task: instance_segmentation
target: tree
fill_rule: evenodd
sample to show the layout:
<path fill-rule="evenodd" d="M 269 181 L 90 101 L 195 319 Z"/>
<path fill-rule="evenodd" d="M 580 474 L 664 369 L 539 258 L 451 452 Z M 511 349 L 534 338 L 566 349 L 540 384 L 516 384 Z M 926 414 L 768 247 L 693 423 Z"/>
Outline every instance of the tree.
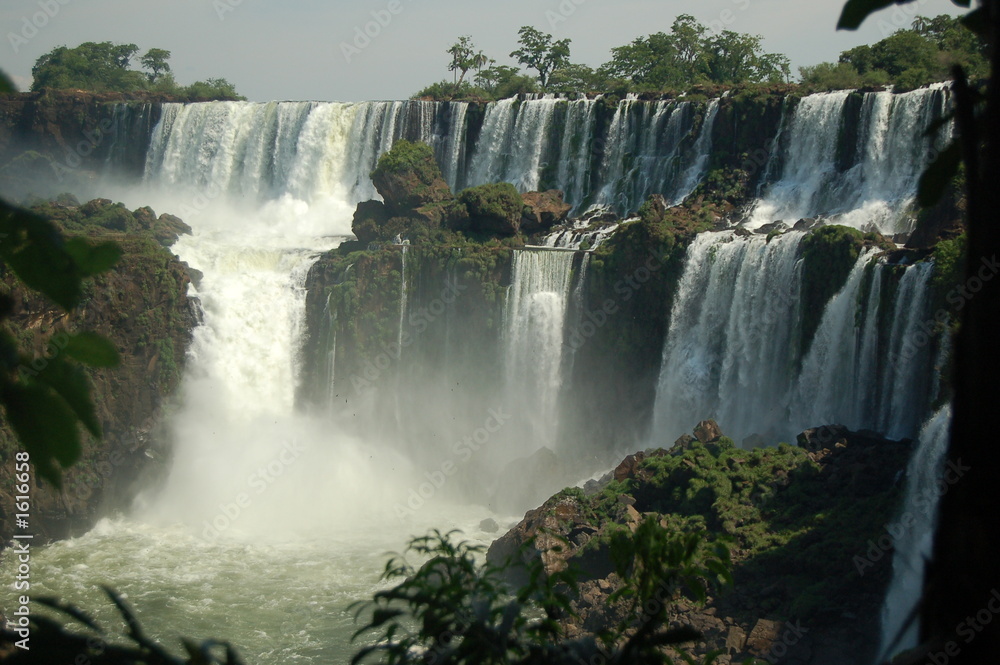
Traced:
<path fill-rule="evenodd" d="M 244 100 L 245 98 L 236 91 L 235 86 L 224 78 L 210 78 L 204 81 L 198 81 L 182 89 L 182 93 L 192 99 L 215 100 Z"/>
<path fill-rule="evenodd" d="M 565 39 L 554 41 L 551 34 L 542 33 L 538 30 L 529 26 L 522 26 L 519 31 L 519 40 L 520 48 L 510 53 L 510 57 L 516 58 L 519 64 L 526 67 L 537 71 L 540 86 L 545 89 L 553 72 L 569 64 L 570 48 L 571 39 Z"/>
<path fill-rule="evenodd" d="M 708 54 L 710 77 L 713 82 L 730 84 L 747 82 L 782 81 L 788 73 L 789 61 L 785 56 L 762 53 L 762 37 L 725 30 L 706 42 Z"/>
<path fill-rule="evenodd" d="M 590 92 L 606 90 L 608 86 L 606 78 L 588 66 L 570 63 L 552 73 L 549 80 L 549 89 L 554 92 L 562 93 L 585 92 Z"/>
<path fill-rule="evenodd" d="M 32 70 L 34 79 L 31 89 L 35 91 L 45 88 L 76 88 L 97 91 L 107 91 L 128 92 L 141 89 L 146 81 L 140 73 L 129 69 L 131 60 L 139 50 L 135 44 L 115 44 L 111 42 L 86 42 L 75 48 L 59 47 L 39 57 Z"/>
<path fill-rule="evenodd" d="M 872 72 L 882 72 L 901 89 L 909 89 L 948 78 L 950 69 L 956 64 L 961 65 L 969 78 L 980 79 L 987 75 L 986 43 L 964 25 L 960 19 L 944 15 L 933 18 L 919 16 L 915 18 L 910 29 L 903 29 L 872 45 L 862 45 L 841 53 L 839 61 L 851 66 L 864 76 Z"/>
<path fill-rule="evenodd" d="M 670 627 L 674 600 L 704 603 L 710 591 L 732 584 L 729 547 L 721 543 L 709 543 L 706 534 L 669 531 L 649 516 L 636 527 L 634 534 L 626 528 L 610 537 L 610 556 L 624 585 L 608 598 L 622 609 L 622 620 L 593 637 L 570 638 L 559 620 L 573 613 L 572 595 L 577 593 L 578 571 L 572 567 L 546 573 L 540 556 L 522 556 L 500 565 L 479 562 L 484 549 L 436 531 L 412 540 L 408 549 L 425 562 L 417 568 L 398 556 L 386 564 L 383 580 L 397 584 L 376 593 L 371 602 L 353 604 L 357 616 L 368 622 L 354 634 L 354 639 L 366 634 L 368 644 L 353 656 L 350 663 L 381 662 L 403 665 L 541 665 L 575 665 L 582 663 L 665 665 L 675 662 L 663 647 L 672 647 L 686 663 L 696 664 L 681 645 L 701 639 L 700 633 L 689 627 Z M 522 577 L 528 582 L 516 590 L 509 588 L 508 579 Z M 699 661 L 704 665 L 713 663 L 719 652 L 712 652 Z"/>
<path fill-rule="evenodd" d="M 490 65 L 477 71 L 474 79 L 476 83 L 489 92 L 493 94 L 501 83 L 510 79 L 518 74 L 518 69 L 514 67 L 505 65 L 497 65 L 495 60 L 491 60 L 486 64 Z"/>
<path fill-rule="evenodd" d="M 707 82 L 725 84 L 787 80 L 790 75 L 789 59 L 783 55 L 763 52 L 762 37 L 728 30 L 714 36 L 709 35 L 708 29 L 688 14 L 676 17 L 669 34 L 661 32 L 637 39 L 627 46 L 612 48 L 612 59 L 599 70 L 608 78 L 628 79 L 638 88 L 655 90 L 684 89 L 696 83 Z"/>
<path fill-rule="evenodd" d="M 184 87 L 178 86 L 172 75 L 168 61 L 172 53 L 166 49 L 150 48 L 139 60 L 146 73 L 131 69 L 131 64 L 139 49 L 135 44 L 123 44 L 86 42 L 74 48 L 58 47 L 38 58 L 32 70 L 34 78 L 31 90 L 36 91 L 46 88 L 65 89 L 81 89 L 100 92 L 108 91 L 125 93 L 146 90 L 202 100 L 224 99 L 229 100 L 244 99 L 236 91 L 234 86 L 223 78 L 213 78 Z"/>
<path fill-rule="evenodd" d="M 608 78 L 629 80 L 635 85 L 654 89 L 679 88 L 695 81 L 691 78 L 686 78 L 685 69 L 680 63 L 679 51 L 674 36 L 659 31 L 644 38 L 638 38 L 626 46 L 612 48 L 612 59 L 600 68 L 600 72 Z M 704 61 L 697 62 L 698 68 L 704 68 Z"/>
<path fill-rule="evenodd" d="M 142 56 L 141 61 L 143 68 L 150 70 L 147 77 L 151 84 L 155 84 L 163 76 L 170 73 L 171 69 L 167 61 L 171 56 L 171 52 L 163 49 L 155 48 L 147 50 L 146 54 Z"/>
<path fill-rule="evenodd" d="M 473 68 L 480 70 L 485 66 L 489 59 L 482 51 L 477 51 L 469 36 L 461 36 L 458 42 L 453 45 L 446 51 L 453 57 L 448 69 L 453 72 L 457 71 L 461 72 L 456 82 L 456 91 L 460 89 L 468 70 Z"/>

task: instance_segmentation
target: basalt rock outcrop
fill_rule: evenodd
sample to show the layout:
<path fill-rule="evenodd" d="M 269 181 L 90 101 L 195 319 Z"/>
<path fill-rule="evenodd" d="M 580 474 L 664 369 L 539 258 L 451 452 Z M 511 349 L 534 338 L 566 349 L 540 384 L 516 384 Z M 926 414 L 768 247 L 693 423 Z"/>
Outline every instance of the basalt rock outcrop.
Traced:
<path fill-rule="evenodd" d="M 37 479 L 32 488 L 32 529 L 37 543 L 85 532 L 104 511 L 125 507 L 134 495 L 135 481 L 157 459 L 158 422 L 180 380 L 185 355 L 196 320 L 194 307 L 188 297 L 189 269 L 162 246 L 188 228 L 179 219 L 144 208 L 132 212 L 105 199 L 77 205 L 71 197 L 62 197 L 57 201 L 36 207 L 34 211 L 53 220 L 68 235 L 85 235 L 96 241 L 115 241 L 124 253 L 115 267 L 86 282 L 86 297 L 78 309 L 68 314 L 22 284 L 7 270 L 2 275 L 2 288 L 14 301 L 14 310 L 6 324 L 23 351 L 34 356 L 34 363 L 44 364 L 47 354 L 58 353 L 61 336 L 81 330 L 95 331 L 110 340 L 121 354 L 120 367 L 88 371 L 92 397 L 104 435 L 100 441 L 85 438 L 82 459 L 64 473 L 61 493 Z M 5 543 L 13 534 L 12 496 L 13 454 L 20 446 L 4 421 L 0 431 L 0 537 Z"/>
<path fill-rule="evenodd" d="M 817 427 L 800 435 L 800 444 L 742 450 L 720 432 L 714 421 L 705 421 L 671 448 L 636 452 L 598 482 L 564 490 L 524 516 L 522 521 L 493 543 L 486 558 L 497 564 L 520 557 L 540 559 L 547 574 L 574 567 L 582 572 L 579 594 L 573 603 L 577 616 L 567 620 L 569 635 L 593 634 L 621 619 L 624 608 L 609 598 L 622 585 L 608 551 L 611 535 L 625 528 L 634 531 L 643 518 L 654 517 L 667 531 L 702 532 L 709 538 L 727 537 L 732 546 L 734 585 L 700 606 L 680 598 L 671 611 L 672 625 L 694 627 L 703 637 L 690 648 L 698 656 L 716 648 L 724 651 L 720 663 L 739 662 L 750 657 L 803 665 L 870 662 L 877 639 L 879 609 L 891 574 L 891 555 L 879 556 L 860 574 L 855 557 L 863 557 L 893 516 L 902 488 L 898 478 L 910 451 L 910 442 L 889 441 L 870 433 L 856 433 L 839 426 Z M 521 582 L 515 565 L 510 581 Z"/>

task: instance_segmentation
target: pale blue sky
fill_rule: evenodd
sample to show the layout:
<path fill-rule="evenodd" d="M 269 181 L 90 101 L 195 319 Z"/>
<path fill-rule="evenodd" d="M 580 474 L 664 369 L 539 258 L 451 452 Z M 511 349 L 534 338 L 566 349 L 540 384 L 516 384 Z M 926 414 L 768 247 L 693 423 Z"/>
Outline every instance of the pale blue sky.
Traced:
<path fill-rule="evenodd" d="M 59 45 L 74 46 L 85 41 L 134 42 L 143 50 L 156 46 L 173 51 L 171 63 L 180 84 L 215 76 L 228 78 L 250 100 L 290 99 L 349 100 L 406 98 L 426 84 L 449 77 L 445 49 L 464 33 L 501 64 L 514 64 L 506 55 L 516 47 L 517 29 L 530 24 L 561 38 L 571 38 L 572 60 L 597 67 L 608 59 L 611 48 L 652 32 L 667 31 L 676 15 L 688 12 L 705 24 L 764 36 L 767 50 L 788 54 L 794 68 L 836 58 L 841 50 L 876 41 L 899 27 L 908 27 L 913 10 L 929 16 L 962 11 L 947 0 L 924 0 L 886 10 L 870 19 L 859 33 L 834 30 L 842 0 L 562 0 L 353 0 L 2 0 L 0 65 L 23 89 L 30 85 L 30 70 L 37 57 Z M 364 48 L 345 56 L 344 50 L 368 24 L 369 32 L 378 34 Z M 383 26 L 372 22 L 381 15 Z"/>

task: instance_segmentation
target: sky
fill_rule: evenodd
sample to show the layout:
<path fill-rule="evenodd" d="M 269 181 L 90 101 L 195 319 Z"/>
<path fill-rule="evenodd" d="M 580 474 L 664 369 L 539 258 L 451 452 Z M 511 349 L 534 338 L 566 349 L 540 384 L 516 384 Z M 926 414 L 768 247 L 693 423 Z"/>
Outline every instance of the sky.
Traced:
<path fill-rule="evenodd" d="M 170 63 L 179 84 L 216 77 L 226 78 L 251 100 L 306 100 L 345 101 L 405 99 L 432 82 L 450 78 L 446 49 L 464 34 L 498 64 L 517 64 L 507 55 L 517 47 L 517 30 L 529 24 L 558 39 L 571 38 L 571 61 L 596 67 L 610 59 L 610 49 L 647 34 L 669 30 L 675 16 L 686 12 L 711 28 L 762 35 L 766 51 L 783 53 L 791 59 L 793 73 L 801 66 L 836 60 L 840 52 L 862 43 L 872 43 L 911 23 L 913 15 L 960 14 L 962 10 L 947 0 L 919 0 L 907 5 L 895 5 L 873 16 L 856 32 L 834 30 L 844 0 L 505 0 L 247 0 L 2 0 L 0 66 L 22 90 L 30 87 L 32 66 L 38 57 L 58 46 L 75 46 L 85 41 L 135 43 L 142 53 L 153 47 L 172 51 Z"/>

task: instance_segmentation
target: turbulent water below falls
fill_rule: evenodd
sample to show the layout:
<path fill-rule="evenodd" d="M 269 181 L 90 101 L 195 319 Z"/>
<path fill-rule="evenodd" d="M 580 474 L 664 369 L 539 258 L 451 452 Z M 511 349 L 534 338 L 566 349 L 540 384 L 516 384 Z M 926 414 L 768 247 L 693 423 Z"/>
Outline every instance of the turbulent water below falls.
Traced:
<path fill-rule="evenodd" d="M 180 652 L 178 637 L 223 639 L 232 642 L 246 662 L 265 665 L 346 663 L 352 654 L 370 641 L 351 642 L 350 637 L 358 627 L 348 606 L 355 601 L 368 600 L 383 584 L 378 580 L 390 552 L 402 552 L 410 533 L 423 534 L 428 528 L 461 529 L 468 540 L 487 545 L 492 536 L 480 532 L 477 525 L 483 513 L 462 506 L 452 505 L 425 510 L 420 523 L 390 529 L 381 524 L 343 533 L 337 538 L 303 539 L 206 539 L 181 527 L 157 527 L 128 520 L 105 520 L 85 536 L 44 547 L 32 555 L 32 596 L 55 596 L 85 609 L 113 635 L 121 621 L 99 587 L 106 584 L 125 596 L 148 633 L 174 652 Z M 12 566 L 8 556 L 3 568 Z"/>

